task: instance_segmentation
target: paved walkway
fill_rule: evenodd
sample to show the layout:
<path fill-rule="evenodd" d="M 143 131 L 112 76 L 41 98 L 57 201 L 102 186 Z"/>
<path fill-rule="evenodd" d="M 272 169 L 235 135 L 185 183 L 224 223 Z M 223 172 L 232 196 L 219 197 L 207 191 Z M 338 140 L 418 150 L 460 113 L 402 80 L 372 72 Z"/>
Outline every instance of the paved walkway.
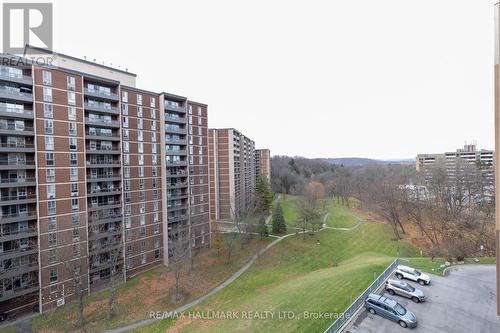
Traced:
<path fill-rule="evenodd" d="M 297 234 L 303 233 L 303 231 L 290 233 L 280 237 L 278 236 L 272 236 L 278 238 L 265 247 L 261 249 L 248 260 L 246 264 L 239 269 L 239 270 L 226 280 L 206 294 L 188 303 L 170 311 L 180 313 L 204 301 L 221 290 L 223 289 L 239 277 L 250 268 L 253 263 L 264 253 L 275 245 L 284 239 Z M 109 333 L 121 333 L 130 331 L 153 323 L 157 321 L 157 319 L 147 319 L 122 327 L 107 331 Z M 326 226 L 326 222 L 330 214 L 331 213 L 326 213 L 323 218 L 323 222 L 322 227 L 318 231 L 324 230 Z"/>
<path fill-rule="evenodd" d="M 354 226 L 348 228 L 340 227 L 334 227 L 326 226 L 326 224 L 324 221 L 324 228 L 334 230 L 345 231 L 349 231 L 353 230 L 357 228 L 364 223 L 364 220 L 358 217 L 354 216 L 356 218 L 357 222 Z"/>

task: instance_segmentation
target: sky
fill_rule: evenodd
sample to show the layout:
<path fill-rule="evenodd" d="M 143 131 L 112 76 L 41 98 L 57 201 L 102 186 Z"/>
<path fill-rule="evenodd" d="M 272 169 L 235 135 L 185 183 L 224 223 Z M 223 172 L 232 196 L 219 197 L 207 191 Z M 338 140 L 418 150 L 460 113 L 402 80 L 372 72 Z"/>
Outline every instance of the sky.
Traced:
<path fill-rule="evenodd" d="M 476 141 L 480 148 L 494 149 L 494 106 L 493 85 L 494 43 L 493 0 L 428 0 L 260 1 L 190 1 L 131 1 L 55 0 L 54 5 L 54 51 L 126 68 L 137 75 L 137 86 L 148 90 L 178 94 L 209 105 L 209 127 L 234 127 L 255 141 L 258 148 L 269 148 L 272 154 L 312 157 L 363 157 L 383 159 L 412 158 L 419 153 L 433 153 L 454 150 L 466 142 Z"/>

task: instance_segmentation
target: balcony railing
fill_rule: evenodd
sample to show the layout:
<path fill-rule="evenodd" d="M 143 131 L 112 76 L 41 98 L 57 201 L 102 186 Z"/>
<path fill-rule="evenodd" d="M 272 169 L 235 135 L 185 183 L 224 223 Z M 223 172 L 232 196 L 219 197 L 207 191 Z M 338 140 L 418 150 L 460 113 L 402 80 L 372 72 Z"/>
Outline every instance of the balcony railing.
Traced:
<path fill-rule="evenodd" d="M 0 201 L 4 202 L 5 201 L 11 201 L 26 200 L 35 199 L 38 197 L 35 195 L 19 195 L 17 196 L 2 196 L 0 197 Z"/>
<path fill-rule="evenodd" d="M 0 230 L 0 236 L 11 236 L 25 234 L 29 234 L 37 232 L 37 228 L 35 227 L 30 227 L 25 229 L 19 230 Z"/>
<path fill-rule="evenodd" d="M 33 132 L 33 128 L 31 127 L 17 128 L 13 125 L 11 126 L 0 126 L 0 130 L 18 131 L 31 132 Z"/>
<path fill-rule="evenodd" d="M 113 178 L 121 178 L 121 175 L 117 174 L 110 174 L 112 175 L 106 174 L 102 174 L 104 175 L 88 176 L 87 175 L 87 179 L 92 180 L 104 179 Z"/>
<path fill-rule="evenodd" d="M 90 189 L 92 190 L 88 191 L 88 194 L 107 193 L 119 193 L 121 190 L 121 188 L 102 188 L 100 189 Z"/>
<path fill-rule="evenodd" d="M 0 112 L 5 112 L 10 113 L 21 116 L 25 116 L 31 118 L 33 117 L 33 111 L 29 110 L 14 108 L 3 106 L 0 105 Z"/>
<path fill-rule="evenodd" d="M 1 178 L 0 181 L 1 184 L 9 184 L 22 183 L 35 182 L 35 178 L 24 178 L 20 179 L 16 178 Z"/>
<path fill-rule="evenodd" d="M 20 212 L 16 213 L 4 214 L 0 216 L 0 222 L 2 222 L 7 219 L 23 218 L 26 219 L 36 219 L 37 215 L 36 212 Z"/>
<path fill-rule="evenodd" d="M 12 166 L 21 165 L 35 165 L 35 163 L 34 161 L 18 160 L 0 160 L 0 165 L 8 165 Z"/>
<path fill-rule="evenodd" d="M 119 166 L 121 165 L 121 161 L 119 160 L 108 160 L 110 161 L 103 160 L 99 160 L 97 161 L 87 161 L 87 165 L 89 166 L 100 165 L 115 165 Z"/>
<path fill-rule="evenodd" d="M 105 98 L 109 99 L 118 100 L 118 94 L 114 93 L 115 92 L 110 92 L 95 90 L 91 90 L 86 87 L 84 89 L 84 93 L 88 95 L 91 95 Z"/>
<path fill-rule="evenodd" d="M 33 94 L 28 91 L 22 91 L 19 89 L 14 88 L 6 86 L 0 86 L 0 93 L 6 94 L 16 99 L 27 100 L 25 101 L 32 100 Z"/>
<path fill-rule="evenodd" d="M 35 148 L 34 144 L 21 143 L 17 142 L 19 143 L 0 143 L 0 148 L 26 148 L 33 149 Z"/>
<path fill-rule="evenodd" d="M 98 125 L 102 126 L 119 127 L 120 125 L 119 121 L 115 120 L 94 119 L 87 117 L 86 116 L 85 120 L 86 123 Z"/>

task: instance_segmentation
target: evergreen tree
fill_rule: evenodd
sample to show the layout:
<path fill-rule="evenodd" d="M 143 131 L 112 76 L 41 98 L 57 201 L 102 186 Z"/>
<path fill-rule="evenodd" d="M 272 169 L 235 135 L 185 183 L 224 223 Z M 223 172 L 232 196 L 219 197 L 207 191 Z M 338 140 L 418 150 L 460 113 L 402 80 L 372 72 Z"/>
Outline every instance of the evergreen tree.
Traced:
<path fill-rule="evenodd" d="M 286 232 L 286 223 L 283 215 L 283 211 L 280 203 L 278 201 L 274 210 L 272 220 L 273 218 L 272 225 L 272 229 L 273 233 L 282 233 Z"/>
<path fill-rule="evenodd" d="M 267 226 L 265 222 L 266 220 L 265 216 L 261 216 L 259 220 L 259 232 L 261 239 L 261 240 L 269 235 Z"/>
<path fill-rule="evenodd" d="M 257 199 L 257 204 L 259 212 L 266 214 L 268 214 L 271 208 L 273 199 L 273 194 L 270 185 L 265 177 L 259 176 L 257 180 L 256 187 L 255 191 Z"/>

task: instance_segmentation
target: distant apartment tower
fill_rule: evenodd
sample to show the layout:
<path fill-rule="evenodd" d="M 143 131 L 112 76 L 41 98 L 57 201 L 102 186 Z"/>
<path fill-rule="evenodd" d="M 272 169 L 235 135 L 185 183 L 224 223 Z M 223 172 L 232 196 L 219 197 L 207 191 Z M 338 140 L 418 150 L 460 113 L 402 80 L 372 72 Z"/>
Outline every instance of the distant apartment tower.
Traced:
<path fill-rule="evenodd" d="M 210 220 L 230 220 L 238 217 L 245 213 L 252 205 L 256 179 L 255 174 L 255 142 L 234 129 L 231 128 L 227 129 L 209 129 L 209 159 L 210 181 Z"/>
<path fill-rule="evenodd" d="M 161 264 L 168 264 L 170 231 L 174 225 L 181 225 L 189 232 L 191 246 L 196 249 L 210 244 L 207 106 L 173 94 L 153 92 L 135 88 L 135 74 L 59 54 L 52 53 L 52 66 L 39 65 L 23 58 L 4 54 L 0 68 L 0 312 L 26 311 L 39 306 L 41 311 L 61 306 L 75 298 L 75 276 L 81 278 L 83 293 L 88 294 L 106 287 L 110 280 L 123 281 L 139 273 Z"/>
<path fill-rule="evenodd" d="M 269 149 L 256 149 L 255 152 L 255 167 L 256 177 L 262 176 L 263 177 L 270 183 L 271 180 L 270 151 Z"/>
<path fill-rule="evenodd" d="M 457 165 L 457 161 L 461 161 L 475 166 L 481 170 L 482 176 L 485 184 L 492 186 L 494 185 L 494 150 L 478 150 L 475 144 L 465 144 L 463 148 L 458 149 L 454 152 L 449 152 L 434 154 L 418 154 L 416 160 L 416 170 L 424 172 L 424 174 L 427 179 L 430 177 L 433 166 L 440 162 L 445 164 L 449 176 L 453 177 Z"/>

